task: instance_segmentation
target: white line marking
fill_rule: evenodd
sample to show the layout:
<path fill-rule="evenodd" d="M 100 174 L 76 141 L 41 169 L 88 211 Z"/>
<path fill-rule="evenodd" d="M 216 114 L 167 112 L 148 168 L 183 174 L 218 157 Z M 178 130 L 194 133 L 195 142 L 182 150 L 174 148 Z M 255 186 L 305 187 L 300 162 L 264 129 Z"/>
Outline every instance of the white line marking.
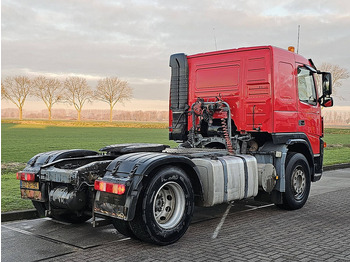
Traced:
<path fill-rule="evenodd" d="M 124 238 L 116 241 L 116 242 L 120 242 L 132 239 L 129 237 L 128 238 Z"/>
<path fill-rule="evenodd" d="M 227 208 L 220 222 L 214 232 L 212 236 L 212 239 L 218 238 L 217 237 L 224 223 L 226 218 L 229 213 L 230 209 L 232 206 L 232 204 L 230 203 Z M 265 205 L 256 207 L 246 205 L 251 208 L 247 210 L 240 211 L 237 213 L 253 211 L 259 209 L 269 207 L 275 205 L 273 204 L 269 204 Z"/>
<path fill-rule="evenodd" d="M 248 207 L 252 209 L 257 207 L 255 206 L 249 205 L 245 205 L 245 207 Z"/>
<path fill-rule="evenodd" d="M 247 206 L 251 208 L 250 209 L 241 211 L 239 212 L 247 212 L 252 211 L 263 208 L 273 206 L 276 204 L 266 204 L 268 205 L 258 206 L 259 207 Z"/>
<path fill-rule="evenodd" d="M 219 223 L 212 236 L 212 239 L 218 238 L 217 237 L 219 233 L 229 212 L 231 207 L 232 207 L 232 204 L 230 203 L 227 208 L 221 219 L 220 223 Z"/>

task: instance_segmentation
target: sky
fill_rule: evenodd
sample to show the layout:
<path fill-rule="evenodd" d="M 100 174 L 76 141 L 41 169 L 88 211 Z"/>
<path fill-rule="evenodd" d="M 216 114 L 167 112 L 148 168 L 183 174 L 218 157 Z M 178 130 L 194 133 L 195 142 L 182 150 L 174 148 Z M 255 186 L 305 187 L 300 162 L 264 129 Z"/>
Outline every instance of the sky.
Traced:
<path fill-rule="evenodd" d="M 250 46 L 271 45 L 286 48 L 291 45 L 297 47 L 298 25 L 300 25 L 300 38 L 299 53 L 307 58 L 312 58 L 317 66 L 324 62 L 335 64 L 350 70 L 350 1 L 338 0 L 283 0 L 179 0 L 175 1 L 165 0 L 113 0 L 62 0 L 58 1 L 36 0 L 1 0 L 1 77 L 16 75 L 36 76 L 41 75 L 57 77 L 63 79 L 68 76 L 85 77 L 91 86 L 95 86 L 98 79 L 105 77 L 116 76 L 129 82 L 135 93 L 133 102 L 125 103 L 123 110 L 139 109 L 143 104 L 154 105 L 154 109 L 167 110 L 170 77 L 169 56 L 174 53 L 194 54 L 210 51 Z M 350 106 L 350 80 L 349 78 L 337 92 L 344 99 L 335 98 L 335 105 Z M 2 101 L 2 107 L 7 106 L 7 102 Z"/>

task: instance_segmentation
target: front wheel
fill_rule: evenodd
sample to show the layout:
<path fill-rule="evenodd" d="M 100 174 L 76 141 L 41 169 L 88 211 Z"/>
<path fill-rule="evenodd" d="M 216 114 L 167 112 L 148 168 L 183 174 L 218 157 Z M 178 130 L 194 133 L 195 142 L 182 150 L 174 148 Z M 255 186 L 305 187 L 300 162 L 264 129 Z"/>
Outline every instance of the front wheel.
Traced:
<path fill-rule="evenodd" d="M 311 181 L 310 168 L 307 160 L 303 154 L 297 153 L 290 153 L 287 157 L 286 165 L 286 169 L 285 176 L 286 174 L 285 192 L 283 195 L 283 204 L 277 206 L 281 208 L 289 210 L 294 210 L 302 208 L 306 202 L 308 198 L 310 190 L 311 185 Z"/>
<path fill-rule="evenodd" d="M 180 168 L 172 166 L 167 166 L 157 172 L 150 180 L 139 200 L 134 220 L 129 222 L 130 227 L 136 237 L 144 241 L 160 245 L 166 245 L 174 243 L 182 237 L 188 228 L 192 218 L 194 207 L 194 195 L 191 183 L 185 172 Z"/>

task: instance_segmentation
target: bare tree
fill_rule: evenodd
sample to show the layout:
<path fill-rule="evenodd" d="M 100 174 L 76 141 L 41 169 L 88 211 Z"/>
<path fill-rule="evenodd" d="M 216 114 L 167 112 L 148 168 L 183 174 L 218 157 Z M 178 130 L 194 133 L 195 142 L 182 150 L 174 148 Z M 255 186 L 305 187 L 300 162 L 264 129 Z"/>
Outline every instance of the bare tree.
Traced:
<path fill-rule="evenodd" d="M 330 72 L 332 75 L 332 88 L 334 95 L 338 96 L 340 98 L 342 98 L 342 96 L 339 96 L 338 93 L 337 94 L 338 88 L 342 86 L 342 81 L 350 77 L 349 72 L 347 69 L 343 68 L 338 65 L 336 65 L 328 63 L 323 63 L 321 65 L 318 69 L 321 71 L 326 72 Z"/>
<path fill-rule="evenodd" d="M 42 76 L 38 76 L 33 80 L 33 84 L 34 90 L 33 92 L 35 96 L 42 99 L 47 107 L 49 116 L 48 115 L 48 120 L 52 120 L 52 108 L 54 104 L 62 100 L 63 96 L 62 95 L 62 86 L 61 82 L 57 79 L 53 78 L 49 78 Z"/>
<path fill-rule="evenodd" d="M 129 87 L 127 81 L 123 81 L 116 77 L 107 78 L 99 79 L 97 86 L 97 90 L 95 93 L 95 98 L 98 100 L 108 103 L 110 108 L 110 120 L 108 121 L 112 122 L 113 114 L 113 109 L 117 102 L 123 102 L 132 98 L 132 88 Z"/>
<path fill-rule="evenodd" d="M 26 99 L 30 93 L 31 91 L 32 83 L 29 77 L 23 76 L 16 76 L 14 77 L 9 77 L 5 78 L 5 80 L 1 82 L 1 90 L 2 98 L 9 100 L 17 106 L 19 110 L 19 120 L 23 120 L 23 107 Z"/>
<path fill-rule="evenodd" d="M 81 119 L 81 113 L 83 106 L 86 102 L 90 102 L 93 96 L 93 92 L 90 87 L 87 83 L 86 79 L 78 77 L 67 77 L 64 83 L 65 92 L 64 95 L 64 100 L 68 103 L 74 106 L 78 114 L 78 119 L 76 120 L 80 121 Z"/>

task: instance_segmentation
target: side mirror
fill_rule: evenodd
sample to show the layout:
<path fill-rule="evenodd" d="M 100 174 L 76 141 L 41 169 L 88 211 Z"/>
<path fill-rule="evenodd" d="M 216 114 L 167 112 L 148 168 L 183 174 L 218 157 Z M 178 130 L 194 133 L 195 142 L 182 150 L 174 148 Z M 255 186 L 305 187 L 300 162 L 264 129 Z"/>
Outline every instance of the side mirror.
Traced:
<path fill-rule="evenodd" d="M 326 107 L 332 107 L 333 105 L 333 98 L 331 97 L 323 97 L 321 100 L 321 106 Z"/>
<path fill-rule="evenodd" d="M 332 93 L 332 80 L 331 73 L 326 72 L 322 72 L 322 82 L 323 96 L 330 96 Z"/>

